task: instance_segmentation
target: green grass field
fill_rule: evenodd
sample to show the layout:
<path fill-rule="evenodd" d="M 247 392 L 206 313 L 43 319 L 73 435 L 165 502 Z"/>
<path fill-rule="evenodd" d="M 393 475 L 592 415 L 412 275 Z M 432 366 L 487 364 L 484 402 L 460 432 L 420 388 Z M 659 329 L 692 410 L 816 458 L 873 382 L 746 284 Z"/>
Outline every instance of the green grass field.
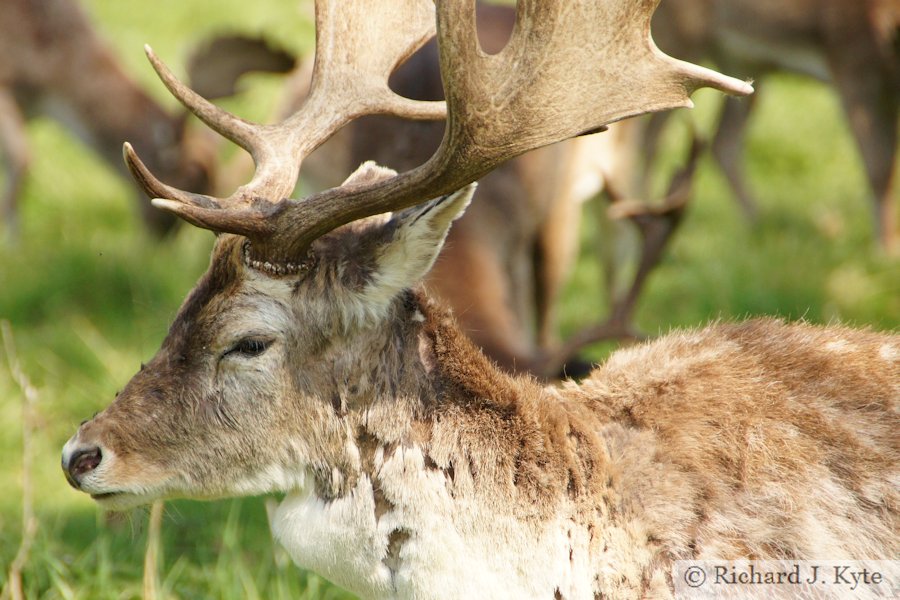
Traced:
<path fill-rule="evenodd" d="M 35 162 L 23 198 L 21 243 L 0 245 L 0 319 L 10 322 L 19 362 L 38 392 L 34 418 L 32 481 L 38 529 L 24 572 L 26 598 L 126 599 L 140 597 L 148 516 L 143 512 L 112 518 L 101 516 L 89 498 L 68 488 L 59 467 L 60 448 L 81 421 L 106 406 L 138 367 L 155 352 L 178 305 L 206 265 L 212 235 L 186 227 L 164 243 L 155 242 L 140 228 L 132 189 L 52 123 L 37 119 L 31 126 Z M 731 198 L 721 173 L 705 159 L 688 216 L 659 269 L 652 276 L 638 310 L 638 324 L 649 333 L 724 319 L 766 314 L 895 330 L 900 326 L 900 262 L 873 250 L 868 193 L 860 163 L 834 95 L 823 85 L 791 77 L 768 80 L 749 134 L 747 174 L 763 209 L 760 224 L 750 227 Z M 318 577 L 300 572 L 274 547 L 268 533 L 262 498 L 209 503 L 169 502 L 162 527 L 162 554 L 159 568 L 160 598 L 333 598 L 347 595 Z M 235 0 L 140 3 L 88 0 L 88 8 L 132 72 L 165 103 L 172 104 L 143 58 L 142 45 L 148 41 L 176 71 L 192 40 L 217 31 L 265 32 L 294 52 L 311 46 L 311 24 L 290 4 L 271 0 L 250 4 Z M 23 396 L 0 349 L 0 453 L 0 588 L 4 585 L 21 537 Z M 604 315 L 599 271 L 590 246 L 593 231 L 586 225 L 584 254 L 564 300 L 562 330 L 568 333 Z M 666 136 L 664 162 L 671 168 L 682 151 L 688 119 L 708 132 L 719 100 L 715 92 L 697 94 L 698 110 L 679 114 Z M 262 118 L 273 109 L 277 81 L 259 76 L 250 82 L 251 91 L 226 105 L 250 118 Z"/>

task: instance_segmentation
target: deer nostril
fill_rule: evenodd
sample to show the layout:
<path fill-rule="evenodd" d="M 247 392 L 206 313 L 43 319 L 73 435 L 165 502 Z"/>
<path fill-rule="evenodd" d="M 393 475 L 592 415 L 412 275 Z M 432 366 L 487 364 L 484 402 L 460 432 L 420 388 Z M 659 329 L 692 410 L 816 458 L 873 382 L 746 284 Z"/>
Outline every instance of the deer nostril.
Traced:
<path fill-rule="evenodd" d="M 96 469 L 102 461 L 102 454 L 99 447 L 93 447 L 75 451 L 71 457 L 66 472 L 69 480 L 75 487 L 79 487 L 78 484 L 83 475 Z"/>

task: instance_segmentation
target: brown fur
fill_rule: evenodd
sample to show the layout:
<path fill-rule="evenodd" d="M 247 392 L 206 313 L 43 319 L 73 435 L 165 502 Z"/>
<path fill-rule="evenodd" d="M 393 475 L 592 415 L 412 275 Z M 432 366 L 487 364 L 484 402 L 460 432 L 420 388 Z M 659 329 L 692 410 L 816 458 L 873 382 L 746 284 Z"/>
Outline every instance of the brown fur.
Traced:
<path fill-rule="evenodd" d="M 272 518 L 273 533 L 296 561 L 367 597 L 469 597 L 642 598 L 671 596 L 671 562 L 679 558 L 890 558 L 897 554 L 897 401 L 900 394 L 900 354 L 896 336 L 772 321 L 714 325 L 698 331 L 679 333 L 617 353 L 580 385 L 544 388 L 533 379 L 508 375 L 487 359 L 419 285 L 434 263 L 450 228 L 472 199 L 473 185 L 391 214 L 357 220 L 321 235 L 277 225 L 318 207 L 324 195 L 269 213 L 241 231 L 247 237 L 219 234 L 209 271 L 182 307 L 160 350 L 108 408 L 83 425 L 62 450 L 68 482 L 110 509 L 123 509 L 160 498 L 285 493 Z M 562 10 L 563 4 L 529 3 L 518 25 L 533 24 L 537 42 L 554 9 L 584 41 L 593 34 L 575 14 L 638 20 L 651 4 L 577 5 L 583 13 Z M 458 162 L 454 178 L 468 174 L 467 152 L 480 148 L 499 161 L 495 141 L 523 149 L 550 133 L 527 126 L 530 141 L 490 130 L 487 138 L 440 146 Z M 709 84 L 741 94 L 750 90 L 739 82 L 681 65 L 670 104 L 685 103 L 684 86 Z M 609 49 L 624 46 L 608 63 L 612 72 L 633 67 L 626 55 L 646 53 L 613 35 Z M 609 113 L 611 122 L 649 105 L 630 96 Z M 259 259 L 281 262 L 303 248 L 303 268 L 277 269 Z M 366 164 L 351 180 L 383 179 L 384 169 Z M 557 101 L 574 116 L 586 111 L 577 94 Z M 194 204 L 162 201 L 161 206 L 196 217 Z M 247 225 L 247 212 L 222 210 L 225 222 Z M 502 117 L 517 116 L 536 107 L 512 102 Z M 464 138 L 484 115 L 502 115 L 485 109 L 458 131 Z M 461 16 L 462 5 L 439 5 L 444 19 Z M 527 69 L 516 73 L 531 85 L 541 79 Z M 540 64 L 573 75 L 564 63 Z M 218 217 L 190 219 L 210 227 Z M 483 89 L 499 93 L 492 76 Z M 510 101 L 529 96 L 526 85 Z"/>
<path fill-rule="evenodd" d="M 453 433 L 430 450 L 438 465 L 446 464 L 448 453 L 464 454 L 471 464 L 492 466 L 492 487 L 506 487 L 504 502 L 517 502 L 523 510 L 551 513 L 566 494 L 587 506 L 607 506 L 611 512 L 629 512 L 628 501 L 642 500 L 641 520 L 653 514 L 645 504 L 660 503 L 659 522 L 648 521 L 648 534 L 665 554 L 682 557 L 719 556 L 754 558 L 824 558 L 842 547 L 841 558 L 894 555 L 898 549 L 898 496 L 895 479 L 900 449 L 896 415 L 900 398 L 900 359 L 887 360 L 878 353 L 885 347 L 897 348 L 897 341 L 883 335 L 835 327 L 824 328 L 766 320 L 712 326 L 698 332 L 679 334 L 616 355 L 580 386 L 569 383 L 557 394 L 546 394 L 524 380 L 507 379 L 489 368 L 484 358 L 459 335 L 446 315 L 437 314 L 437 322 L 424 330 L 433 339 L 442 376 L 453 383 L 435 421 L 443 424 L 457 402 L 467 408 L 449 428 Z M 817 522 L 834 547 L 826 549 L 809 540 L 807 513 L 800 505 L 823 520 Z M 733 536 L 726 541 L 715 528 L 733 518 Z M 831 485 L 847 493 L 840 498 L 821 497 Z M 637 462 L 640 470 L 626 473 L 612 466 Z M 828 349 L 837 339 L 847 342 L 846 351 Z M 614 495 L 623 504 L 608 506 Z M 506 461 L 497 460 L 495 444 Z M 683 521 L 671 523 L 673 512 Z M 841 531 L 855 533 L 841 540 Z"/>

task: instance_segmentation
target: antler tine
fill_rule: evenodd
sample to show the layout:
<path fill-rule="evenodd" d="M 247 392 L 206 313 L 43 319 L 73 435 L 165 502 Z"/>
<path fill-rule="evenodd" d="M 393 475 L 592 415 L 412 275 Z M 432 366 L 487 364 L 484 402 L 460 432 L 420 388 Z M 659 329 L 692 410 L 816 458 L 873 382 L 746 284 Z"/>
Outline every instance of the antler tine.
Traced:
<path fill-rule="evenodd" d="M 248 145 L 258 169 L 250 183 L 222 201 L 173 190 L 157 181 L 133 157 L 128 163 L 151 194 L 162 191 L 169 200 L 156 203 L 202 227 L 249 236 L 255 259 L 287 263 L 302 256 L 312 241 L 334 228 L 361 217 L 402 208 L 454 191 L 481 177 L 503 161 L 540 146 L 599 129 L 608 123 L 639 114 L 690 105 L 689 93 L 705 85 L 735 94 L 751 94 L 751 85 L 664 55 L 650 38 L 650 20 L 659 0 L 519 0 L 515 27 L 509 45 L 497 55 L 487 55 L 478 47 L 474 0 L 437 0 L 437 26 L 448 121 L 443 141 L 433 157 L 418 168 L 383 182 L 334 188 L 300 202 L 284 199 L 295 185 L 301 160 L 349 120 L 365 114 L 390 112 L 412 118 L 432 118 L 443 113 L 443 103 L 422 103 L 401 99 L 388 89 L 387 79 L 393 69 L 432 34 L 434 10 L 429 0 L 382 0 L 377 11 L 363 9 L 367 0 L 319 0 L 316 5 L 317 55 L 310 92 L 300 109 L 279 126 L 253 125 L 226 114 L 164 77 L 173 92 L 212 126 Z"/>
<path fill-rule="evenodd" d="M 317 37 L 315 67 L 310 94 L 298 111 L 278 125 L 260 125 L 243 120 L 212 104 L 181 83 L 148 47 L 147 56 L 168 90 L 206 124 L 250 153 L 256 166 L 253 179 L 226 198 L 216 198 L 190 193 L 167 186 L 152 175 L 129 146 L 125 150 L 125 159 L 134 176 L 159 207 L 173 212 L 196 225 L 215 231 L 237 233 L 252 238 L 255 253 L 262 253 L 276 224 L 272 220 L 294 202 L 285 199 L 293 192 L 303 159 L 347 122 L 366 114 L 389 114 L 416 119 L 440 119 L 446 115 L 445 103 L 415 101 L 398 96 L 388 87 L 388 78 L 394 69 L 435 33 L 434 8 L 431 0 L 382 0 L 376 10 L 365 0 L 318 0 L 316 4 Z"/>
<path fill-rule="evenodd" d="M 149 44 L 144 46 L 145 54 L 160 79 L 172 95 L 195 115 L 210 127 L 222 135 L 227 137 L 248 151 L 252 151 L 254 139 L 258 133 L 258 129 L 253 124 L 243 120 L 211 103 L 178 80 L 172 72 L 165 64 L 153 51 Z"/>
<path fill-rule="evenodd" d="M 282 199 L 293 191 L 299 171 L 300 160 L 293 158 L 300 149 L 289 127 L 260 125 L 248 122 L 212 104 L 178 80 L 168 67 L 155 54 L 149 46 L 145 46 L 145 51 L 151 64 L 166 87 L 182 104 L 211 128 L 249 152 L 257 166 L 253 179 L 227 198 L 219 199 L 199 194 L 192 194 L 169 186 L 156 179 L 129 146 L 125 148 L 125 160 L 134 177 L 150 197 L 177 200 L 176 204 L 166 203 L 160 205 L 188 220 L 188 211 L 190 207 L 209 209 L 238 208 L 270 198 L 276 201 Z"/>
<path fill-rule="evenodd" d="M 276 230 L 280 245 L 294 254 L 301 252 L 317 237 L 342 224 L 372 214 L 402 208 L 456 190 L 482 176 L 502 162 L 529 150 L 600 128 L 608 123 L 649 112 L 692 105 L 688 95 L 704 85 L 737 95 L 753 93 L 752 85 L 667 56 L 657 48 L 650 37 L 650 21 L 658 0 L 518 0 L 517 17 L 510 43 L 497 55 L 487 55 L 479 49 L 476 32 L 475 0 L 437 0 L 438 42 L 448 117 L 444 140 L 432 158 L 417 169 L 374 185 L 328 190 L 292 207 Z"/>

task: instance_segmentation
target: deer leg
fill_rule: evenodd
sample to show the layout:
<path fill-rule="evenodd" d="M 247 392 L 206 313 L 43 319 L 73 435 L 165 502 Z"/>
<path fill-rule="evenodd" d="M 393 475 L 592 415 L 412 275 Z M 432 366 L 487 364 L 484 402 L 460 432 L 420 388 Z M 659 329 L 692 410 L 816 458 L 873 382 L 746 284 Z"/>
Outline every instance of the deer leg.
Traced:
<path fill-rule="evenodd" d="M 586 213 L 592 218 L 591 222 L 594 229 L 594 247 L 596 259 L 599 263 L 601 270 L 603 286 L 603 300 L 608 304 L 612 304 L 621 287 L 623 256 L 627 255 L 631 249 L 627 233 L 622 228 L 621 224 L 612 220 L 609 215 L 609 206 L 618 197 L 617 189 L 607 180 L 603 190 L 595 195 L 585 203 Z"/>
<path fill-rule="evenodd" d="M 745 133 L 747 123 L 753 104 L 755 95 L 744 101 L 731 98 L 725 98 L 721 116 L 712 143 L 712 154 L 725 175 L 745 215 L 752 220 L 756 220 L 758 213 L 758 206 L 752 195 L 747 188 L 743 173 Z"/>
<path fill-rule="evenodd" d="M 0 215 L 4 227 L 13 235 L 18 234 L 18 201 L 30 161 L 30 154 L 24 118 L 10 92 L 6 90 L 0 90 L 0 156 L 5 164 L 6 181 L 0 194 Z"/>
<path fill-rule="evenodd" d="M 896 211 L 897 196 L 900 191 L 896 169 L 898 140 L 897 129 L 900 98 L 900 82 L 895 81 L 888 68 L 877 68 L 883 64 L 874 36 L 858 35 L 850 50 L 845 39 L 839 47 L 829 47 L 829 65 L 854 137 L 863 161 L 868 181 L 874 196 L 874 220 L 876 234 L 884 248 L 890 251 L 900 251 L 900 234 Z"/>
<path fill-rule="evenodd" d="M 623 331 L 632 331 L 631 323 L 635 307 L 649 275 L 659 263 L 672 236 L 682 219 L 687 199 L 682 203 L 668 205 L 658 213 L 643 212 L 635 214 L 629 217 L 638 227 L 642 240 L 641 254 L 637 270 L 631 285 L 627 291 L 614 305 L 609 321 Z"/>
<path fill-rule="evenodd" d="M 551 347 L 557 342 L 558 309 L 559 299 L 563 288 L 572 270 L 578 246 L 581 206 L 568 194 L 558 195 L 552 199 L 549 209 L 541 225 L 535 245 L 534 267 L 535 277 L 535 305 L 536 327 L 538 346 L 544 349 Z"/>

